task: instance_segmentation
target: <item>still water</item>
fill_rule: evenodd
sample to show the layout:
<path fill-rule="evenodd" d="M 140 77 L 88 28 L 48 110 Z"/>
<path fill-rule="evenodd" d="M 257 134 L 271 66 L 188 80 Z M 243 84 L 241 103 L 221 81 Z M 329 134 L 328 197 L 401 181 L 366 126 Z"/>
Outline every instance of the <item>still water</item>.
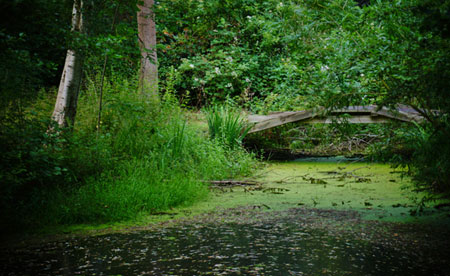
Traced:
<path fill-rule="evenodd" d="M 257 179 L 265 184 L 258 189 L 238 189 L 213 193 L 209 203 L 204 201 L 203 206 L 225 206 L 196 216 L 177 220 L 170 224 L 132 232 L 72 238 L 21 247 L 0 249 L 1 254 L 0 275 L 359 275 L 449 275 L 450 255 L 449 230 L 447 226 L 402 221 L 394 219 L 385 221 L 384 217 L 402 218 L 411 216 L 407 212 L 411 207 L 411 193 L 400 188 L 405 184 L 400 176 L 384 165 L 337 160 L 303 160 L 303 162 L 275 163 L 269 165 Z M 372 219 L 366 214 L 374 212 L 379 219 Z"/>

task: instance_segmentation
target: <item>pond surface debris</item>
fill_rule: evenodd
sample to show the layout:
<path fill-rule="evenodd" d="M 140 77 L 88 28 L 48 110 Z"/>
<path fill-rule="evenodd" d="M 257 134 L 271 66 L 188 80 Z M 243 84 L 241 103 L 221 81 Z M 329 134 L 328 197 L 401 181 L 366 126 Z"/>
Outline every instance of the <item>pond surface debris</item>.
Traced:
<path fill-rule="evenodd" d="M 91 236 L 80 236 L 18 247 L 5 247 L 0 249 L 1 254 L 0 275 L 359 275 L 450 275 L 450 228 L 443 213 L 429 213 L 428 219 L 410 215 L 416 195 L 402 188 L 407 180 L 384 165 L 360 163 L 291 162 L 270 164 L 261 175 L 253 180 L 264 183 L 257 187 L 236 187 L 225 190 L 216 189 L 209 200 L 194 207 L 203 210 L 190 217 L 179 217 L 167 222 L 120 233 Z"/>

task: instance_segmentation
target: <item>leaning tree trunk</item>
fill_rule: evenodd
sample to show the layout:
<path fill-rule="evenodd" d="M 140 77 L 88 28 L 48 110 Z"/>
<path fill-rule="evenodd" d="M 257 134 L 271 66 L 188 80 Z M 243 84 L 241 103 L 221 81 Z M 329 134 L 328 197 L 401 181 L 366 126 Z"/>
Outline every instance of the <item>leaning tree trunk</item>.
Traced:
<path fill-rule="evenodd" d="M 68 49 L 64 67 L 60 83 L 56 102 L 52 117 L 53 120 L 61 127 L 73 126 L 76 114 L 78 97 L 82 75 L 83 53 L 78 49 Z M 74 0 L 72 15 L 72 33 L 84 33 L 84 21 L 82 12 L 83 6 L 83 0 Z"/>
<path fill-rule="evenodd" d="M 137 15 L 138 31 L 139 42 L 141 53 L 141 63 L 139 79 L 139 83 L 140 91 L 154 100 L 158 101 L 158 72 L 157 63 L 156 40 L 156 27 L 154 18 L 154 14 L 152 10 L 154 4 L 154 0 L 142 0 L 138 6 L 139 10 Z"/>

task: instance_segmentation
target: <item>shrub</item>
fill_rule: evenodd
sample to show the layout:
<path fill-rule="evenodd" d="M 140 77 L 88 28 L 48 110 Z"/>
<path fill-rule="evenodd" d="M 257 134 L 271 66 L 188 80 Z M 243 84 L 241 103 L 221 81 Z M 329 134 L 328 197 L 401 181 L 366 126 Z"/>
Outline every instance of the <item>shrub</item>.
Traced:
<path fill-rule="evenodd" d="M 412 176 L 417 190 L 430 192 L 429 196 L 423 199 L 428 200 L 433 200 L 440 197 L 450 197 L 450 177 L 448 173 L 450 169 L 450 142 L 446 133 L 450 130 L 449 124 L 445 124 L 439 132 L 429 124 L 426 123 L 421 125 L 417 124 L 414 127 L 400 128 L 393 132 L 392 135 L 372 147 L 372 154 L 376 159 L 390 162 L 395 166 L 399 166 L 408 168 L 408 174 Z"/>

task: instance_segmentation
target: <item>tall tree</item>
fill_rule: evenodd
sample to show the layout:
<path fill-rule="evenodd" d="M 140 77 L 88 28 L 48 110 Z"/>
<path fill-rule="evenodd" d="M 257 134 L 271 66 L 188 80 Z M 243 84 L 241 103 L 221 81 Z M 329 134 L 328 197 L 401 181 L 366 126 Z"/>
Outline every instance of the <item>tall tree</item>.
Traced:
<path fill-rule="evenodd" d="M 65 63 L 60 82 L 57 98 L 52 117 L 53 120 L 57 122 L 60 127 L 73 126 L 75 120 L 78 97 L 82 75 L 82 68 L 84 56 L 81 50 L 76 46 L 71 46 L 67 52 Z M 83 0 L 74 0 L 74 3 L 72 13 L 72 26 L 71 30 L 73 35 L 76 36 L 85 32 L 85 24 L 83 14 Z"/>
<path fill-rule="evenodd" d="M 156 40 L 156 28 L 153 9 L 154 4 L 154 0 L 143 0 L 138 3 L 139 10 L 137 15 L 138 33 L 141 55 L 140 80 L 139 84 L 141 92 L 144 94 L 149 96 L 155 100 L 158 100 L 158 72 L 157 63 Z"/>

